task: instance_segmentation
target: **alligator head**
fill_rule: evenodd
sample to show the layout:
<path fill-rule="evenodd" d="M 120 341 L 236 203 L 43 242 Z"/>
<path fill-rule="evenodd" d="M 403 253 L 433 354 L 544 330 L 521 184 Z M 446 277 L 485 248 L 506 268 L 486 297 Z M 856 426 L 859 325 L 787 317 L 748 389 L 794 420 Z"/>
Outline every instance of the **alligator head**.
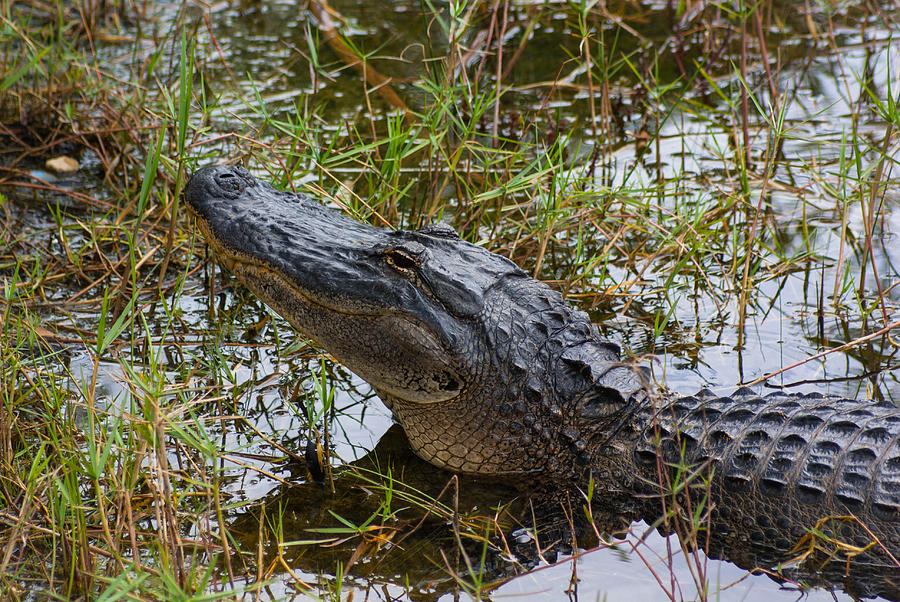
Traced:
<path fill-rule="evenodd" d="M 567 306 L 556 291 L 530 278 L 509 260 L 463 240 L 450 228 L 441 224 L 414 231 L 392 230 L 361 223 L 298 194 L 279 191 L 238 167 L 216 166 L 199 169 L 186 185 L 185 198 L 201 230 L 220 262 L 292 325 L 373 386 L 405 430 L 415 451 L 428 462 L 460 472 L 486 474 L 560 473 L 590 466 L 597 450 L 616 451 L 594 440 L 607 437 L 626 420 L 630 398 L 644 389 L 637 372 L 619 362 L 618 348 L 600 341 L 587 315 Z"/>

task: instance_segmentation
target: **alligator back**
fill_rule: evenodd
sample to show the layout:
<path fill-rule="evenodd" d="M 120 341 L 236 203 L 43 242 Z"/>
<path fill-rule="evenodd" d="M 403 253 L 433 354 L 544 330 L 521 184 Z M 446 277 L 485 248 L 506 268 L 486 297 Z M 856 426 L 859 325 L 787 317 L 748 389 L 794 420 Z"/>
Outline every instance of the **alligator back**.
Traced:
<path fill-rule="evenodd" d="M 706 525 L 714 535 L 705 546 L 712 556 L 725 556 L 743 566 L 771 565 L 802 556 L 827 578 L 843 581 L 856 595 L 879 595 L 900 599 L 900 449 L 900 408 L 885 402 L 850 400 L 819 395 L 775 393 L 763 397 L 741 388 L 729 397 L 717 397 L 707 392 L 642 407 L 637 422 L 644 426 L 634 450 L 634 459 L 645 478 L 635 488 L 646 497 L 649 513 L 662 509 L 659 482 L 671 491 L 679 487 L 675 479 L 690 483 L 695 516 L 699 504 L 707 504 Z M 855 556 L 851 569 L 846 561 Z"/>

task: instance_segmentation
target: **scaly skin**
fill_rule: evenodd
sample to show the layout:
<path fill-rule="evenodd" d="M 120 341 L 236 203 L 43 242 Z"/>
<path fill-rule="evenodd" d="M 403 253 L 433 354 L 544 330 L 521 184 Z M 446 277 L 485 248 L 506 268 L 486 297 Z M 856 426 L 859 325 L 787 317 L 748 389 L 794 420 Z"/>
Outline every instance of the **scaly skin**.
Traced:
<path fill-rule="evenodd" d="M 847 560 L 845 553 L 816 565 L 817 576 L 841 583 L 855 595 L 900 598 L 900 504 L 900 409 L 886 403 L 778 393 L 763 398 L 744 389 L 729 397 L 675 397 L 653 389 L 637 368 L 621 360 L 618 348 L 601 340 L 586 314 L 567 305 L 555 291 L 528 276 L 508 260 L 459 239 L 449 228 L 439 225 L 412 232 L 387 230 L 363 224 L 324 207 L 301 195 L 279 192 L 238 166 L 198 169 L 187 185 L 184 195 L 207 241 L 227 268 L 294 326 L 371 384 L 406 431 L 414 451 L 430 463 L 456 472 L 513 477 L 542 489 L 583 487 L 594 479 L 594 503 L 653 520 L 672 507 L 704 511 L 700 542 L 713 556 L 725 556 L 744 567 L 784 562 L 797 555 L 792 548 L 814 527 L 854 545 L 879 544 Z M 686 479 L 690 495 L 671 495 Z"/>

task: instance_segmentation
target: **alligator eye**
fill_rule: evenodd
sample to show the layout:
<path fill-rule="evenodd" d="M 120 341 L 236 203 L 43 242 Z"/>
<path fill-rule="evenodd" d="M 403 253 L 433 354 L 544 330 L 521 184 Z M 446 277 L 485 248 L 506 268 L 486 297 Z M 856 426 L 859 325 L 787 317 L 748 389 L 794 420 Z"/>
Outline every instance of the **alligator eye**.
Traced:
<path fill-rule="evenodd" d="M 385 256 L 388 263 L 397 269 L 403 272 L 412 272 L 419 266 L 418 261 L 414 257 L 399 249 L 393 249 L 385 252 Z"/>

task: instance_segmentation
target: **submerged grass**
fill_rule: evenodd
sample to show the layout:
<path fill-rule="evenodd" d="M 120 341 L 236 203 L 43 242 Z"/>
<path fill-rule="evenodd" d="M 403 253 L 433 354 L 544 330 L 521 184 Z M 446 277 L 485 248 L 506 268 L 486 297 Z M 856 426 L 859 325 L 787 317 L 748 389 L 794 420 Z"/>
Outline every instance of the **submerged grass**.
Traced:
<path fill-rule="evenodd" d="M 410 461 L 350 467 L 336 453 L 350 426 L 369 417 L 371 392 L 294 339 L 285 325 L 213 267 L 178 207 L 187 172 L 210 161 L 241 161 L 286 187 L 302 189 L 371 223 L 413 228 L 442 218 L 468 239 L 510 257 L 596 316 L 604 333 L 629 343 L 635 355 L 675 353 L 703 378 L 704 348 L 719 342 L 743 349 L 768 314 L 795 315 L 811 348 L 847 353 L 841 379 L 855 371 L 867 396 L 896 398 L 897 258 L 891 249 L 896 221 L 898 102 L 896 16 L 889 3 L 815 5 L 799 21 L 773 3 L 682 2 L 634 11 L 630 3 L 425 2 L 371 24 L 376 31 L 402 17 L 407 36 L 360 35 L 365 23 L 315 0 L 290 38 L 274 44 L 262 31 L 267 25 L 235 12 L 213 17 L 192 5 L 40 2 L 0 2 L 0 192 L 2 304 L 0 383 L 0 594 L 1 598 L 168 599 L 337 597 L 381 583 L 420 597 L 454 590 L 481 599 L 522 566 L 512 561 L 508 533 L 515 520 L 502 508 L 461 501 L 461 485 L 442 472 L 418 488 Z M 704 508 L 684 507 L 679 491 L 704 479 L 689 466 L 664 485 L 671 494 L 670 530 L 676 531 L 699 598 L 716 597 L 705 558 L 690 544 L 703 534 Z M 683 596 L 671 561 L 668 576 L 650 569 L 668 598 Z M 79 158 L 79 172 L 54 172 L 44 161 L 64 154 Z M 831 71 L 839 85 L 810 97 L 811 80 Z M 645 559 L 655 554 L 640 541 L 615 540 Z M 764 376 L 757 366 L 724 382 Z M 782 299 L 795 285 L 805 289 L 802 301 Z M 308 467 L 328 488 L 304 482 Z"/>

